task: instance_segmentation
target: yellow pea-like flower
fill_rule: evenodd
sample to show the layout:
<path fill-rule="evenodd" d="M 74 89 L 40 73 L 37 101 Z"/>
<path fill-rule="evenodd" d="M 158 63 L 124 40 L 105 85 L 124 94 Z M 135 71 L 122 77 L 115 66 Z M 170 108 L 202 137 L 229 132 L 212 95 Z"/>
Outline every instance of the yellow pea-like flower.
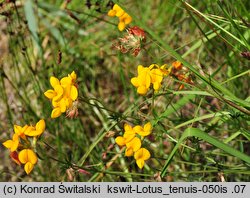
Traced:
<path fill-rule="evenodd" d="M 20 152 L 18 156 L 19 161 L 23 164 L 25 164 L 24 169 L 27 174 L 28 174 L 33 170 L 34 166 L 37 162 L 38 159 L 37 156 L 33 150 L 29 149 L 24 149 L 21 151 Z"/>
<path fill-rule="evenodd" d="M 7 148 L 10 149 L 11 152 L 13 152 L 17 150 L 19 143 L 19 136 L 17 133 L 13 134 L 12 139 L 13 140 L 8 140 L 4 142 L 3 141 L 3 145 Z"/>
<path fill-rule="evenodd" d="M 136 161 L 136 163 L 141 170 L 144 166 L 145 162 L 145 161 L 149 159 L 150 157 L 151 156 L 149 151 L 148 150 L 144 148 L 141 148 L 135 152 L 134 157 Z"/>
<path fill-rule="evenodd" d="M 38 121 L 35 127 L 30 127 L 30 130 L 26 130 L 25 133 L 25 135 L 34 137 L 35 136 L 39 136 L 44 132 L 45 128 L 45 122 L 42 118 L 39 122 Z"/>
<path fill-rule="evenodd" d="M 132 17 L 125 12 L 119 5 L 115 4 L 112 9 L 108 12 L 108 16 L 113 17 L 115 16 L 119 18 L 118 29 L 121 31 L 123 31 L 128 24 L 131 23 L 132 19 Z"/>
<path fill-rule="evenodd" d="M 71 74 L 67 74 L 69 75 L 60 79 L 60 80 L 55 77 L 52 76 L 50 79 L 50 83 L 54 90 L 51 89 L 46 91 L 44 94 L 47 98 L 51 100 L 52 102 L 53 109 L 51 113 L 51 118 L 56 118 L 60 116 L 63 113 L 73 108 L 73 102 L 77 100 L 78 96 L 78 91 L 76 83 L 77 76 L 74 70 Z M 74 110 L 78 107 L 74 106 Z"/>

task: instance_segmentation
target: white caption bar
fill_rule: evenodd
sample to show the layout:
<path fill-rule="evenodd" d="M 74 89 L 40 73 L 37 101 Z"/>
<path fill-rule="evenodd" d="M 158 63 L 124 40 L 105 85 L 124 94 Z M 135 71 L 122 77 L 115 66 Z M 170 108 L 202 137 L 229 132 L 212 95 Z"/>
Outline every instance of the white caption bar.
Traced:
<path fill-rule="evenodd" d="M 94 198 L 99 197 L 130 198 L 145 198 L 149 197 L 160 198 L 201 198 L 213 198 L 217 197 L 224 198 L 242 198 L 249 197 L 250 193 L 250 182 L 231 182 L 227 183 L 201 182 L 154 182 L 150 183 L 144 182 L 135 182 L 131 183 L 111 182 L 95 183 L 73 182 L 72 183 L 66 182 L 62 183 L 56 182 L 8 182 L 0 182 L 0 197 L 3 198 L 13 197 L 24 198 L 44 198 L 57 197 L 64 198 L 83 197 Z"/>

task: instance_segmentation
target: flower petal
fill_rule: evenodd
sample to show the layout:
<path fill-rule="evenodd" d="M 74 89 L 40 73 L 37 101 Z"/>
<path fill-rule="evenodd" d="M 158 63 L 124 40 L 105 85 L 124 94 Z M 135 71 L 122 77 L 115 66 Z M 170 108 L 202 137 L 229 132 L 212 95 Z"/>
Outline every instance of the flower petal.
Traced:
<path fill-rule="evenodd" d="M 145 95 L 147 93 L 148 89 L 144 86 L 141 86 L 137 88 L 137 93 L 141 95 Z"/>
<path fill-rule="evenodd" d="M 125 152 L 125 156 L 129 157 L 134 155 L 132 154 L 134 153 L 132 148 L 130 147 L 131 148 L 126 148 Z"/>
<path fill-rule="evenodd" d="M 56 92 L 55 91 L 50 89 L 51 90 L 47 90 L 45 93 L 44 91 L 44 94 L 48 99 L 51 99 L 56 96 Z"/>
<path fill-rule="evenodd" d="M 19 160 L 22 164 L 26 164 L 28 161 L 28 149 L 23 149 L 21 152 L 20 151 L 18 156 Z"/>
<path fill-rule="evenodd" d="M 36 126 L 36 130 L 39 134 L 37 135 L 40 135 L 44 132 L 45 128 L 45 122 L 42 118 L 39 122 L 37 122 Z"/>
<path fill-rule="evenodd" d="M 73 101 L 77 99 L 78 95 L 78 91 L 76 87 L 75 86 L 71 86 L 70 95 L 70 97 Z"/>
<path fill-rule="evenodd" d="M 59 117 L 62 113 L 60 108 L 58 107 L 53 109 L 51 114 L 51 118 L 55 118 Z"/>
<path fill-rule="evenodd" d="M 33 170 L 34 166 L 35 165 L 29 162 L 27 162 L 24 167 L 25 172 L 28 174 Z"/>
<path fill-rule="evenodd" d="M 61 84 L 60 83 L 58 79 L 56 77 L 52 76 L 51 78 L 50 76 L 50 83 L 53 88 L 57 85 Z"/>
<path fill-rule="evenodd" d="M 125 23 L 123 22 L 119 22 L 118 24 L 118 28 L 121 32 L 122 31 L 125 29 Z"/>
<path fill-rule="evenodd" d="M 61 85 L 64 87 L 65 87 L 72 84 L 72 80 L 71 77 L 70 77 L 66 76 L 68 77 L 63 77 L 60 81 Z"/>
<path fill-rule="evenodd" d="M 116 11 L 114 10 L 110 10 L 107 15 L 111 17 L 114 17 L 116 15 Z"/>
<path fill-rule="evenodd" d="M 136 87 L 138 87 L 139 86 L 139 82 L 137 77 L 133 77 L 131 80 L 132 85 Z"/>
<path fill-rule="evenodd" d="M 73 82 L 74 81 L 77 79 L 77 76 L 74 70 L 70 75 L 70 76 Z"/>
<path fill-rule="evenodd" d="M 118 136 L 117 138 L 116 136 L 115 142 L 120 146 L 124 146 L 125 144 L 125 140 L 122 136 Z"/>
<path fill-rule="evenodd" d="M 133 152 L 135 152 L 140 149 L 141 145 L 141 141 L 138 137 L 134 137 L 130 142 L 126 143 L 127 148 L 132 148 Z"/>
<path fill-rule="evenodd" d="M 143 159 L 140 159 L 136 160 L 136 163 L 141 170 L 143 168 L 145 163 Z"/>

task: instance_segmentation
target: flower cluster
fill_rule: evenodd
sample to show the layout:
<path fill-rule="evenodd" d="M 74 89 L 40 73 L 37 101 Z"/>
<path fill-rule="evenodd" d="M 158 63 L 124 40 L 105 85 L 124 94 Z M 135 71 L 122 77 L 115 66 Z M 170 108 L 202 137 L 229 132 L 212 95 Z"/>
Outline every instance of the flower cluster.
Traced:
<path fill-rule="evenodd" d="M 131 52 L 133 56 L 137 56 L 139 53 L 140 52 L 142 43 L 146 41 L 146 36 L 144 30 L 136 26 L 127 29 L 127 33 L 123 38 L 119 38 L 118 42 L 115 42 L 112 46 L 119 50 L 123 53 Z"/>
<path fill-rule="evenodd" d="M 125 124 L 124 127 L 125 132 L 124 132 L 123 136 L 119 136 L 115 139 L 116 143 L 120 146 L 126 146 L 125 156 L 129 157 L 133 155 L 139 168 L 142 169 L 145 163 L 145 161 L 149 159 L 150 157 L 150 153 L 147 149 L 143 148 L 141 148 L 142 142 L 141 144 L 141 139 L 150 134 L 151 134 L 152 128 L 150 121 L 143 126 L 137 125 L 133 127 L 128 124 Z"/>
<path fill-rule="evenodd" d="M 67 115 L 71 116 L 75 115 L 71 115 L 73 111 L 77 116 L 77 107 L 76 109 L 77 103 L 78 92 L 76 82 L 77 75 L 74 71 L 66 77 L 63 77 L 59 82 L 59 79 L 53 76 L 50 79 L 50 83 L 53 88 L 48 90 L 43 94 L 52 101 L 52 103 L 53 109 L 51 114 L 51 118 L 56 118 L 60 116 L 63 113 L 67 111 Z"/>
<path fill-rule="evenodd" d="M 176 61 L 172 63 L 172 67 L 171 76 L 172 76 L 176 78 L 180 81 L 190 84 L 194 84 L 193 83 L 188 73 L 188 72 L 187 68 L 184 67 L 180 61 Z M 181 84 L 178 89 L 180 90 L 184 88 L 184 84 Z"/>
<path fill-rule="evenodd" d="M 38 160 L 38 158 L 35 151 L 37 139 L 41 136 L 45 129 L 45 122 L 42 118 L 39 122 L 37 122 L 35 126 L 30 125 L 26 125 L 22 127 L 17 125 L 14 125 L 14 133 L 11 139 L 4 142 L 3 145 L 10 150 L 10 156 L 13 160 L 15 162 L 19 165 L 24 164 L 24 169 L 27 174 L 29 174 L 33 169 Z"/>
<path fill-rule="evenodd" d="M 153 89 L 157 92 L 160 89 L 162 80 L 164 79 L 162 78 L 170 73 L 170 69 L 166 69 L 166 65 L 158 66 L 157 64 L 153 64 L 148 67 L 145 67 L 141 65 L 139 65 L 137 70 L 138 72 L 138 76 L 131 79 L 131 83 L 137 88 L 137 93 L 141 95 L 144 95 L 149 91 L 151 83 L 153 85 Z"/>
<path fill-rule="evenodd" d="M 132 19 L 132 17 L 125 12 L 119 5 L 115 4 L 112 9 L 108 12 L 108 16 L 114 17 L 115 16 L 119 18 L 118 30 L 123 31 L 128 24 L 131 23 Z"/>

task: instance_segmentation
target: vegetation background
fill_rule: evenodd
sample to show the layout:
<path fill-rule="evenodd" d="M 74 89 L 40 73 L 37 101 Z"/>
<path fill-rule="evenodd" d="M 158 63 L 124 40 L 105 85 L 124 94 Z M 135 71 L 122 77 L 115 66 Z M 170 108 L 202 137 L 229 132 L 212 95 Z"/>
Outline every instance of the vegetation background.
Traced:
<path fill-rule="evenodd" d="M 0 144 L 0 181 L 250 181 L 250 169 L 248 157 L 250 153 L 249 113 L 250 109 L 249 84 L 250 32 L 250 0 L 244 0 L 194 0 L 190 1 L 178 0 L 137 0 L 115 1 L 134 18 L 130 26 L 137 25 L 147 33 L 147 39 L 139 55 L 135 57 L 129 53 L 124 54 L 112 48 L 112 44 L 125 34 L 117 29 L 117 19 L 106 16 L 110 9 L 113 1 L 83 0 L 0 0 L 0 143 L 11 137 L 14 124 L 22 125 L 36 122 L 41 118 L 46 119 L 46 130 L 40 142 L 37 151 L 40 159 L 30 175 L 26 175 L 23 169 L 10 160 L 8 150 Z M 129 80 L 136 75 L 138 64 L 148 66 L 153 63 L 170 65 L 177 59 L 185 64 L 191 73 L 194 85 L 185 84 L 184 90 L 178 90 L 179 80 L 167 76 L 158 95 L 139 96 Z M 79 104 L 79 116 L 73 120 L 64 116 L 54 119 L 50 118 L 52 106 L 43 93 L 50 88 L 49 79 L 52 75 L 61 78 L 74 70 L 78 76 Z M 135 125 L 151 121 L 154 127 L 152 134 L 145 143 L 152 155 L 146 166 L 140 171 L 133 159 L 126 158 L 114 141 L 115 137 L 122 134 L 125 121 Z M 206 140 L 205 136 L 199 138 L 192 134 L 185 139 L 171 158 L 168 157 L 188 127 L 197 128 L 222 143 L 226 143 L 231 148 L 246 154 L 243 158 L 231 155 L 231 150 L 222 149 Z M 165 170 L 164 177 L 159 176 Z"/>

